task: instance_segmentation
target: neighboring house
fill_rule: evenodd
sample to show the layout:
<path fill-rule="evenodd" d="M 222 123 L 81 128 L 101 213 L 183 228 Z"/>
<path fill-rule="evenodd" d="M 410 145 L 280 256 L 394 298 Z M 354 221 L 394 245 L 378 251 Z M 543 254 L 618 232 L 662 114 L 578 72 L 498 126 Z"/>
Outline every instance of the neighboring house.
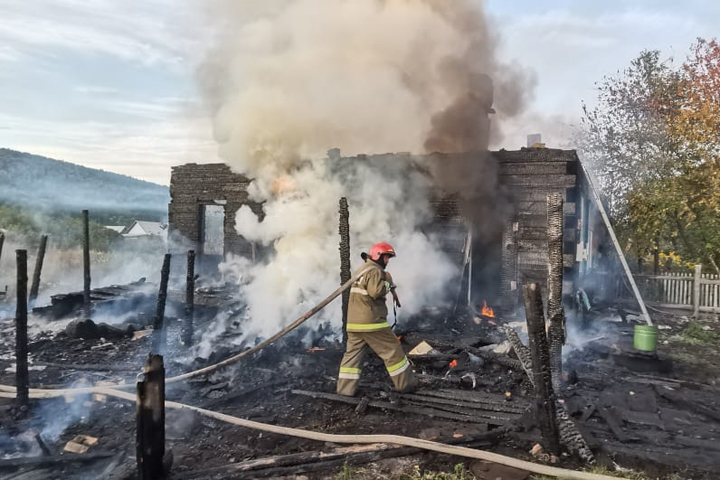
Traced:
<path fill-rule="evenodd" d="M 104 226 L 105 228 L 116 232 L 120 234 L 124 231 L 126 227 L 122 225 L 118 226 L 113 226 L 107 225 L 109 226 Z"/>
<path fill-rule="evenodd" d="M 167 229 L 168 225 L 166 223 L 136 220 L 129 226 L 124 228 L 121 233 L 124 238 L 156 237 L 162 238 L 163 240 L 167 239 Z"/>

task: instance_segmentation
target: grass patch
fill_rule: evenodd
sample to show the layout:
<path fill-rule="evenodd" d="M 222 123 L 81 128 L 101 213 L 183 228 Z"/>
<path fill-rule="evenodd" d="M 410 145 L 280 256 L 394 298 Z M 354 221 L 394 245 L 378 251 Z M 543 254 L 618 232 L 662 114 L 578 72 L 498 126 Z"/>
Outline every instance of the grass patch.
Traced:
<path fill-rule="evenodd" d="M 704 330 L 701 324 L 696 321 L 690 321 L 685 329 L 680 334 L 684 341 L 690 344 L 699 345 L 717 344 L 719 335 L 711 330 Z"/>
<path fill-rule="evenodd" d="M 456 464 L 452 472 L 441 472 L 425 470 L 421 469 L 417 464 L 411 470 L 404 472 L 399 472 L 387 478 L 390 480 L 475 480 L 475 478 L 466 468 L 464 464 Z M 345 463 L 340 471 L 335 475 L 334 480 L 373 480 L 377 477 L 375 472 L 371 472 L 363 468 L 353 467 Z"/>
<path fill-rule="evenodd" d="M 609 470 L 604 467 L 594 467 L 584 470 L 585 472 L 630 480 L 651 480 L 647 477 L 644 474 L 628 470 L 623 470 L 622 472 Z M 531 480 L 556 480 L 556 477 L 541 475 L 532 475 L 528 478 Z"/>
<path fill-rule="evenodd" d="M 346 461 L 341 470 L 335 475 L 334 480 L 353 480 L 362 478 L 365 472 L 364 469 L 350 466 Z"/>

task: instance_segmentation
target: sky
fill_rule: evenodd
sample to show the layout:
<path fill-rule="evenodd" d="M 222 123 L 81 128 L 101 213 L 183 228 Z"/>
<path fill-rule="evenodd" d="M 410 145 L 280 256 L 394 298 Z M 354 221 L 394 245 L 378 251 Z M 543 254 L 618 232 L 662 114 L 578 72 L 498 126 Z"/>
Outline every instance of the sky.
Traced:
<path fill-rule="evenodd" d="M 218 161 L 210 116 L 202 101 L 196 81 L 197 68 L 213 39 L 213 26 L 202 19 L 200 4 L 206 0 L 95 0 L 88 2 L 77 0 L 0 0 L 0 146 L 120 173 L 165 185 L 169 183 L 171 166 L 191 162 L 202 163 Z M 720 1 L 610 0 L 486 0 L 486 9 L 499 40 L 499 55 L 532 71 L 536 80 L 533 98 L 524 114 L 502 129 L 509 132 L 495 148 L 516 149 L 525 145 L 527 133 L 541 133 L 547 146 L 568 148 L 570 131 L 579 121 L 583 101 L 593 106 L 596 82 L 625 68 L 643 49 L 657 49 L 680 62 L 697 37 L 711 38 L 720 36 Z"/>

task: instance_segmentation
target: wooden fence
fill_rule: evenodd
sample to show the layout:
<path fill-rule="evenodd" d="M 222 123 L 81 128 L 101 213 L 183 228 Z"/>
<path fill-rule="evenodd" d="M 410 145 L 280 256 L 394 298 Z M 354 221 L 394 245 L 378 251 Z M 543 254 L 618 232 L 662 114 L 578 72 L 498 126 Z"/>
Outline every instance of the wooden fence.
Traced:
<path fill-rule="evenodd" d="M 647 301 L 659 303 L 665 306 L 692 309 L 695 315 L 700 311 L 720 311 L 720 275 L 702 273 L 702 265 L 696 265 L 694 273 L 672 273 L 657 275 L 634 275 L 643 298 Z"/>

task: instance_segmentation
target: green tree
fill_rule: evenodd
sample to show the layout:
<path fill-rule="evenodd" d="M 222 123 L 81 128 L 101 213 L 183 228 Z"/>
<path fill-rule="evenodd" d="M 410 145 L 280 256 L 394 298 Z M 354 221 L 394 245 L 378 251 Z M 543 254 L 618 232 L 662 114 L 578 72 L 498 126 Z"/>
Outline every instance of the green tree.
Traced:
<path fill-rule="evenodd" d="M 598 85 L 598 102 L 593 109 L 583 105 L 584 117 L 578 145 L 585 161 L 599 180 L 603 192 L 609 197 L 618 232 L 625 245 L 631 245 L 634 254 L 642 258 L 655 248 L 679 253 L 686 260 L 711 264 L 720 273 L 717 262 L 720 251 L 720 164 L 718 157 L 720 145 L 720 49 L 715 40 L 709 42 L 700 39 L 692 48 L 687 60 L 677 68 L 670 59 L 662 62 L 659 51 L 644 51 L 623 71 L 614 76 L 604 78 Z"/>

